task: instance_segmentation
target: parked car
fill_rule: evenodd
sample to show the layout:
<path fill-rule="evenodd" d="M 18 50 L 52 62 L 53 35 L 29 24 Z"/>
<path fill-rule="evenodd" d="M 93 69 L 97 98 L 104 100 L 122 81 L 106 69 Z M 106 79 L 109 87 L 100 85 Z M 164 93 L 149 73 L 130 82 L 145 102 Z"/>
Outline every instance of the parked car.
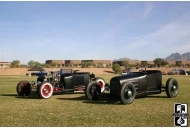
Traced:
<path fill-rule="evenodd" d="M 123 75 L 127 75 L 129 73 L 126 71 L 124 71 L 120 74 Z"/>
<path fill-rule="evenodd" d="M 166 74 L 170 75 L 186 75 L 186 71 L 183 69 L 174 69 Z"/>
<path fill-rule="evenodd" d="M 31 76 L 31 74 L 30 73 L 26 73 L 26 76 Z"/>
<path fill-rule="evenodd" d="M 155 94 L 159 94 L 163 91 L 166 91 L 166 95 L 170 98 L 175 97 L 178 95 L 179 88 L 177 80 L 173 78 L 169 78 L 166 83 L 166 85 L 162 85 L 162 75 L 161 71 L 157 70 L 141 70 L 138 72 L 132 72 L 127 75 L 123 75 L 114 77 L 110 79 L 110 85 L 106 84 L 105 88 L 110 91 L 110 95 L 116 99 L 120 100 L 122 104 L 129 104 L 133 102 L 135 98 L 139 96 L 143 96 Z M 86 98 L 89 100 L 98 100 L 99 98 L 102 94 L 100 90 L 100 86 L 99 84 L 95 82 L 91 82 L 87 87 L 85 93 Z"/>
<path fill-rule="evenodd" d="M 44 71 L 40 71 L 38 72 L 31 72 L 31 74 L 29 75 L 34 76 L 48 76 L 49 74 L 49 73 Z"/>
<path fill-rule="evenodd" d="M 162 75 L 167 75 L 167 72 L 163 71 L 161 71 Z"/>
<path fill-rule="evenodd" d="M 186 71 L 186 75 L 190 75 L 190 71 Z"/>
<path fill-rule="evenodd" d="M 128 68 L 128 69 L 122 72 L 121 75 L 126 75 L 130 73 L 131 72 L 131 68 Z"/>

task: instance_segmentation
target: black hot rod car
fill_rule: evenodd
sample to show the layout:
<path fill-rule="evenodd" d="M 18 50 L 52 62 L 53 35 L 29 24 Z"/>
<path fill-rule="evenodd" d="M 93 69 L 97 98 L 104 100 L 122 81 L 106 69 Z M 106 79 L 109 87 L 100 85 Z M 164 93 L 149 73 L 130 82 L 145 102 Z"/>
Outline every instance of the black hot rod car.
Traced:
<path fill-rule="evenodd" d="M 175 97 L 177 96 L 179 87 L 178 84 L 177 80 L 170 78 L 168 79 L 165 86 L 162 83 L 162 75 L 161 71 L 157 70 L 141 70 L 138 72 L 130 72 L 129 74 L 125 75 L 118 76 L 114 77 L 110 80 L 110 85 L 106 84 L 105 88 L 106 87 L 109 87 L 111 97 L 112 96 L 116 98 L 114 99 L 118 99 L 124 104 L 128 104 L 132 103 L 137 96 L 144 96 L 152 94 L 160 94 L 162 91 L 166 91 L 167 96 L 170 98 Z M 85 95 L 88 100 L 98 100 L 101 95 L 101 86 L 95 82 L 91 82 L 87 87 L 85 93 Z"/>
<path fill-rule="evenodd" d="M 36 89 L 38 91 L 36 91 L 40 98 L 42 98 L 46 99 L 51 97 L 53 95 L 51 94 L 62 92 L 71 92 L 85 90 L 87 85 L 92 81 L 98 83 L 101 88 L 101 94 L 105 89 L 105 83 L 104 79 L 99 77 L 95 77 L 95 74 L 91 74 L 88 72 L 78 72 L 78 70 L 71 71 L 73 70 L 72 69 L 68 70 L 63 72 L 65 73 L 59 73 L 62 71 L 51 72 L 51 74 L 48 78 L 43 75 L 38 76 L 37 81 L 37 83 L 36 84 L 33 80 L 32 82 L 26 81 L 25 80 L 21 81 L 17 84 L 16 90 L 19 96 L 28 96 L 31 94 L 32 90 L 32 89 Z"/>

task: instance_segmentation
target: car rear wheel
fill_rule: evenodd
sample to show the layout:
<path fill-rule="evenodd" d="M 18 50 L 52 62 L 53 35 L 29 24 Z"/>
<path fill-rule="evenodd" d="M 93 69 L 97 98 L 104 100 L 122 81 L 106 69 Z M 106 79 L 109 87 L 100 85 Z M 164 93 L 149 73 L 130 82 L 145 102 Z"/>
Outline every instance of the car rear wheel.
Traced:
<path fill-rule="evenodd" d="M 99 84 L 95 81 L 93 81 L 89 83 L 85 90 L 85 95 L 88 100 L 98 100 L 101 94 L 101 88 Z"/>
<path fill-rule="evenodd" d="M 24 80 L 25 81 L 20 81 L 17 85 L 16 90 L 18 95 L 21 96 L 29 96 L 31 93 L 31 85 L 28 81 Z"/>
<path fill-rule="evenodd" d="M 129 104 L 133 102 L 135 98 L 136 94 L 136 90 L 132 83 L 124 83 L 122 86 L 120 93 L 120 97 L 121 103 L 125 104 Z"/>
<path fill-rule="evenodd" d="M 176 97 L 178 94 L 179 88 L 177 80 L 173 79 L 174 78 L 169 78 L 166 83 L 166 93 L 169 98 Z"/>
<path fill-rule="evenodd" d="M 47 99 L 51 97 L 53 93 L 53 87 L 51 83 L 47 82 L 43 82 L 38 88 L 38 93 L 39 97 L 43 99 Z"/>
<path fill-rule="evenodd" d="M 99 84 L 101 88 L 101 92 L 102 94 L 105 90 L 105 82 L 103 78 L 96 77 L 98 78 L 95 79 L 98 84 Z"/>

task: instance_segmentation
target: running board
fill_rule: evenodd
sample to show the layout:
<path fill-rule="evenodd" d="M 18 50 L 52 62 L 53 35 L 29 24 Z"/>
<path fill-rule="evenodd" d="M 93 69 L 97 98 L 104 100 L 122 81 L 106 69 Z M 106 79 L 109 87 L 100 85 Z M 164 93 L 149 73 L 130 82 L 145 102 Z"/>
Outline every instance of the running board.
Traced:
<path fill-rule="evenodd" d="M 74 91 L 74 89 L 64 89 L 63 92 L 69 92 Z"/>
<path fill-rule="evenodd" d="M 161 93 L 161 91 L 159 90 L 149 90 L 148 93 Z"/>

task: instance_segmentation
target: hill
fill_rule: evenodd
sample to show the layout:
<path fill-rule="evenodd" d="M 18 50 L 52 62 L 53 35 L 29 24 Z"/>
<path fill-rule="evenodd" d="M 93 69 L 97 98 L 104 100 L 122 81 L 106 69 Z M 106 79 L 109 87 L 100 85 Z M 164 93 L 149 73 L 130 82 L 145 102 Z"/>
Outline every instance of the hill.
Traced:
<path fill-rule="evenodd" d="M 177 53 L 173 53 L 169 56 L 165 58 L 165 60 L 170 61 L 174 60 L 175 61 L 190 61 L 190 52 L 187 52 L 183 54 Z"/>

